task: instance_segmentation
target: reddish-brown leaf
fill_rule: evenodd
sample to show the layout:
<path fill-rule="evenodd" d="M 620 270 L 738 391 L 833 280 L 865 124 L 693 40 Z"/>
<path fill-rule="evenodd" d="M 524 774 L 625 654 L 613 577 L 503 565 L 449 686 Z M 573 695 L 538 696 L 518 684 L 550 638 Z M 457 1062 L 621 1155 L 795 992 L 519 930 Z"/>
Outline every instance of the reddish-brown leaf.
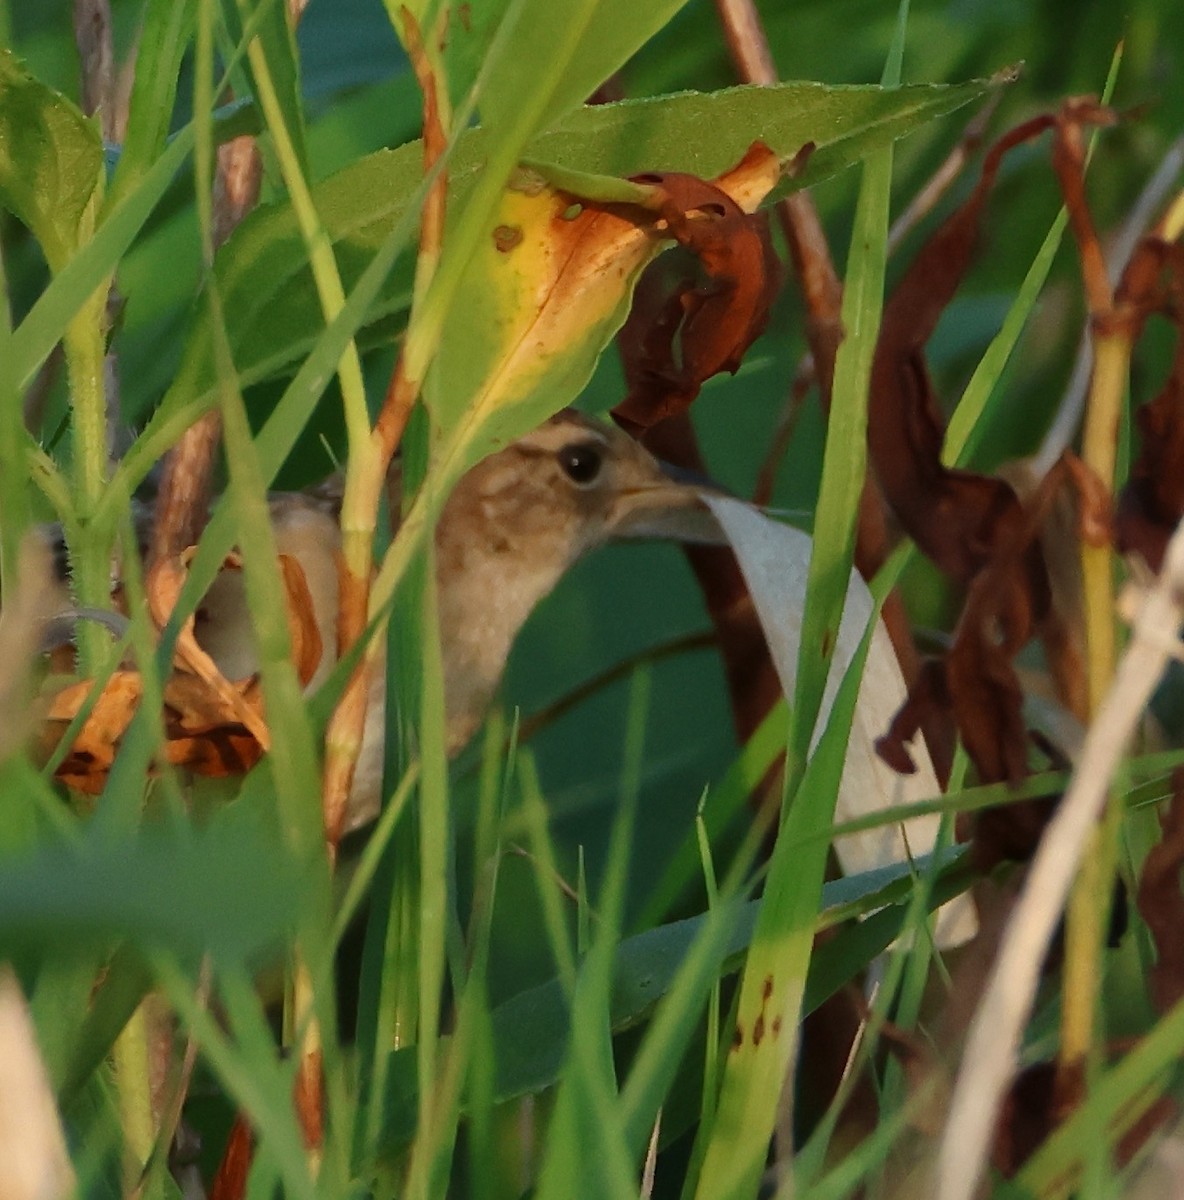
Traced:
<path fill-rule="evenodd" d="M 1168 539 L 1184 514 L 1184 255 L 1178 246 L 1170 250 L 1161 243 L 1146 238 L 1144 259 L 1149 270 L 1153 261 L 1159 278 L 1158 266 L 1166 261 L 1171 267 L 1170 289 L 1175 302 L 1169 310 L 1177 326 L 1176 348 L 1171 371 L 1160 393 L 1135 413 L 1141 439 L 1140 453 L 1131 470 L 1129 481 L 1121 495 L 1116 516 L 1116 541 L 1120 551 L 1140 553 L 1154 571 L 1160 568 Z"/>
<path fill-rule="evenodd" d="M 1184 896 L 1181 885 L 1181 870 L 1184 866 L 1184 769 L 1177 769 L 1172 778 L 1172 798 L 1161 816 L 1162 840 L 1149 853 L 1144 863 L 1137 893 L 1137 906 L 1155 944 L 1157 961 L 1150 975 L 1149 985 L 1153 1001 L 1160 1012 L 1165 1012 L 1184 996 L 1184 939 L 1180 936 L 1184 925 Z"/>
<path fill-rule="evenodd" d="M 240 1113 L 235 1118 L 228 1135 L 226 1145 L 209 1194 L 210 1200 L 243 1200 L 247 1193 L 247 1184 L 253 1159 L 255 1137 L 248 1120 Z"/>
<path fill-rule="evenodd" d="M 683 274 L 669 290 L 658 283 L 669 269 L 668 264 L 643 277 L 620 341 L 629 392 L 612 413 L 619 424 L 636 435 L 691 405 L 705 380 L 723 371 L 736 372 L 745 352 L 765 327 L 781 278 L 780 265 L 772 247 L 767 220 L 762 214 L 748 214 L 719 186 L 684 173 L 645 174 L 634 181 L 655 188 L 657 213 L 667 233 L 694 256 L 700 272 Z M 751 148 L 738 170 L 754 158 L 771 153 L 758 143 Z"/>
<path fill-rule="evenodd" d="M 1004 153 L 1051 126 L 1052 116 L 1034 119 L 1005 136 L 988 152 L 979 182 L 970 197 L 924 245 L 886 304 L 873 365 L 868 423 L 869 452 L 886 500 L 917 544 L 949 577 L 965 585 L 990 559 L 994 550 L 1023 518 L 1013 490 L 1001 480 L 945 467 L 940 460 L 945 428 L 925 363 L 924 347 L 965 274 L 977 243 L 980 217 Z"/>
<path fill-rule="evenodd" d="M 1056 131 L 1054 156 L 1079 234 L 1092 230 L 1082 188 L 1072 191 L 1070 175 L 1078 180 L 1081 127 L 1111 122 L 1112 115 L 1091 101 L 1069 101 L 1058 114 L 1039 116 L 1005 135 L 987 154 L 979 182 L 970 196 L 923 247 L 887 303 L 873 365 L 868 437 L 871 459 L 886 500 L 907 532 L 944 573 L 968 590 L 951 648 L 938 669 L 924 672 L 879 749 L 898 768 L 908 765 L 904 742 L 927 716 L 948 708 L 982 781 L 1015 783 L 1027 776 L 1028 739 L 1022 711 L 1022 691 L 1012 662 L 1033 635 L 1043 637 L 1062 659 L 1072 646 L 1063 617 L 1053 610 L 1049 574 L 1039 534 L 1069 467 L 1056 468 L 1024 504 L 1006 480 L 943 465 L 944 424 L 925 362 L 924 348 L 974 255 L 984 208 L 1003 156 L 1013 147 L 1050 128 Z M 975 823 L 975 856 L 983 868 L 1004 857 L 1025 857 L 1031 852 L 1055 801 L 1050 798 L 1017 805 Z M 1100 510 L 1094 503 L 1083 507 L 1090 515 Z"/>
<path fill-rule="evenodd" d="M 1050 126 L 1052 118 L 1043 116 L 1006 135 L 987 155 L 981 178 L 970 198 L 924 246 L 886 304 L 873 367 L 868 431 L 870 456 L 886 499 L 906 531 L 946 574 L 971 591 L 942 675 L 924 672 L 914 687 L 910 700 L 881 744 L 881 753 L 898 768 L 909 762 L 904 742 L 928 716 L 948 706 L 981 777 L 989 781 L 1015 780 L 1025 775 L 1025 732 L 1020 712 L 1021 692 L 1010 661 L 1048 610 L 1049 590 L 1042 558 L 1016 494 L 1004 480 L 946 467 L 940 459 L 945 429 L 925 362 L 924 347 L 971 261 L 983 208 L 1004 152 Z"/>
<path fill-rule="evenodd" d="M 178 639 L 173 671 L 163 684 L 164 759 L 172 765 L 214 778 L 247 772 L 267 750 L 270 742 L 257 675 L 229 681 L 196 640 L 192 615 L 185 623 Z M 101 793 L 122 740 L 141 702 L 144 686 L 137 670 L 122 668 L 111 674 L 56 773 L 56 778 L 87 794 Z M 281 554 L 278 562 L 283 578 L 294 660 L 301 683 L 310 681 L 323 651 L 309 589 L 302 570 L 295 559 Z M 147 579 L 148 608 L 158 630 L 168 622 L 187 575 L 192 549 L 179 556 L 157 560 Z M 88 700 L 94 681 L 82 680 L 63 688 L 50 699 L 41 730 L 41 752 L 47 759 Z M 240 569 L 237 555 L 229 557 L 222 570 Z"/>

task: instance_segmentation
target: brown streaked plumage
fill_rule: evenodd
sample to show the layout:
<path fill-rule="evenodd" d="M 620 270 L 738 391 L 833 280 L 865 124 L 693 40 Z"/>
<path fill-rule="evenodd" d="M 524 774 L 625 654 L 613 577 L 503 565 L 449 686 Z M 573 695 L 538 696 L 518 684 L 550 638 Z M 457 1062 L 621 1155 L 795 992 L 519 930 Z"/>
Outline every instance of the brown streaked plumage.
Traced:
<path fill-rule="evenodd" d="M 530 614 L 580 556 L 616 538 L 649 537 L 706 542 L 720 541 L 720 531 L 699 498 L 700 481 L 680 479 L 622 431 L 567 409 L 527 435 L 481 461 L 460 480 L 444 508 L 436 530 L 437 574 L 448 744 L 453 754 L 465 745 L 481 723 L 501 679 L 513 641 Z M 332 490 L 274 495 L 270 507 L 279 552 L 293 556 L 303 568 L 325 650 L 308 689 L 316 689 L 333 669 L 338 600 L 337 558 L 340 539 Z M 210 587 L 196 615 L 195 636 L 229 679 L 244 678 L 258 668 L 240 572 L 226 571 Z M 372 679 L 366 728 L 350 800 L 349 829 L 373 819 L 379 809 L 385 717 L 383 670 Z"/>

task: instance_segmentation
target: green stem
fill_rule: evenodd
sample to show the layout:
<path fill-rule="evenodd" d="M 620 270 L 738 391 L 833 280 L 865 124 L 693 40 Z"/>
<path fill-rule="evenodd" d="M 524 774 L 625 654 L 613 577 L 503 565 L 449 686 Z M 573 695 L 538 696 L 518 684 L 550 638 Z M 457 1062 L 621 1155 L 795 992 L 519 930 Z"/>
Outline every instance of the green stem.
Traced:
<path fill-rule="evenodd" d="M 101 504 L 108 468 L 106 400 L 104 382 L 105 339 L 103 329 L 107 284 L 102 285 L 68 325 L 63 341 L 68 371 L 72 412 L 73 454 L 73 500 L 79 523 L 69 548 L 75 597 L 80 605 L 101 608 L 110 607 L 110 562 L 108 542 L 94 527 L 93 518 Z M 79 631 L 80 664 L 84 673 L 93 673 L 102 659 L 106 641 L 105 635 L 95 622 L 83 622 Z"/>
<path fill-rule="evenodd" d="M 345 295 L 330 239 L 321 221 L 291 133 L 286 123 L 262 45 L 258 37 L 252 37 L 246 50 L 256 84 L 256 95 L 272 139 L 277 160 L 308 255 L 316 289 L 326 324 L 332 321 L 345 305 Z M 369 440 L 370 428 L 361 363 L 355 343 L 351 339 L 342 355 L 338 368 L 351 458 L 356 454 L 362 454 Z"/>
<path fill-rule="evenodd" d="M 0 372 L 0 597 L 16 585 L 21 542 L 32 516 L 24 468 L 24 449 L 27 442 L 22 417 L 20 399 L 13 381 L 7 372 Z M 0 247 L 0 362 L 7 362 L 12 332 L 6 280 L 2 252 Z"/>
<path fill-rule="evenodd" d="M 113 1045 L 113 1057 L 118 1087 L 118 1100 L 125 1151 L 124 1180 L 124 1195 L 134 1194 L 139 1185 L 144 1168 L 151 1158 L 156 1135 L 156 1124 L 149 1084 L 150 1074 L 150 1056 L 148 1023 L 144 1005 L 139 1005 Z"/>

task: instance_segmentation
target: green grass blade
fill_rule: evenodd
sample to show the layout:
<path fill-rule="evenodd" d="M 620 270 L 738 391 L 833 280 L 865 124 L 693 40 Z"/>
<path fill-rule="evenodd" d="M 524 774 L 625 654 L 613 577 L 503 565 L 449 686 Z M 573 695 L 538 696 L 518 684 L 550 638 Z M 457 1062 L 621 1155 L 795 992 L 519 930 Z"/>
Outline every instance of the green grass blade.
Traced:
<path fill-rule="evenodd" d="M 718 1106 L 710 1129 L 699 1131 L 707 1145 L 696 1195 L 705 1198 L 756 1196 L 795 1044 L 802 996 L 812 948 L 813 924 L 825 868 L 826 847 L 820 842 L 812 853 L 790 855 L 786 849 L 796 838 L 830 826 L 862 667 L 870 640 L 870 627 L 842 683 L 828 727 L 808 767 L 807 758 L 850 577 L 856 515 L 865 472 L 868 388 L 882 305 L 892 161 L 891 147 L 872 154 L 865 164 L 847 267 L 842 314 L 846 336 L 838 352 L 802 629 L 795 696 L 787 742 L 786 807 L 772 857 L 754 943 L 744 973 L 737 1008 L 736 1038 L 724 1074 Z M 897 83 L 908 5 L 905 1 L 883 83 Z"/>

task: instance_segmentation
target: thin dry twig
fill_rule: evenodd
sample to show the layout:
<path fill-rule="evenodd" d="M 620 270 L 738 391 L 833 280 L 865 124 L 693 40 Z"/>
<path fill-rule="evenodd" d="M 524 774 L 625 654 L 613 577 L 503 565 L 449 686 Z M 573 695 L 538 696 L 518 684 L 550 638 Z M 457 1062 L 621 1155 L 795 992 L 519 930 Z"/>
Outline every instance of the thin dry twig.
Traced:
<path fill-rule="evenodd" d="M 818 213 L 806 189 L 782 199 L 777 208 L 807 310 L 807 337 L 824 408 L 828 410 L 833 383 L 835 358 L 844 334 L 841 319 L 842 289 Z M 716 6 L 737 72 L 744 81 L 768 86 L 777 82 L 778 76 L 754 0 L 716 0 Z M 864 578 L 871 579 L 887 557 L 891 548 L 884 502 L 871 474 L 866 477 L 860 503 L 856 534 L 855 563 Z M 886 600 L 881 613 L 905 678 L 910 686 L 920 671 L 920 659 L 913 640 L 910 622 L 898 592 L 894 590 Z M 926 730 L 940 777 L 946 776 L 948 756 L 934 730 Z"/>
<path fill-rule="evenodd" d="M 75 0 L 73 11 L 74 33 L 80 61 L 80 87 L 82 108 L 87 115 L 98 117 L 103 140 L 109 143 L 118 142 L 126 128 L 130 92 L 123 87 L 124 77 L 116 66 L 112 16 L 109 0 Z M 105 401 L 107 453 L 113 459 L 121 449 L 120 416 L 121 406 L 117 355 L 109 351 L 104 358 L 103 384 Z M 104 318 L 105 331 L 113 329 L 124 303 L 113 281 L 109 288 Z"/>
<path fill-rule="evenodd" d="M 778 206 L 778 212 L 801 285 L 809 317 L 808 337 L 825 400 L 829 400 L 836 351 L 842 337 L 841 314 L 842 285 L 834 268 L 825 234 L 815 207 L 807 192 L 803 190 L 783 199 Z M 716 5 L 730 53 L 739 76 L 745 82 L 767 86 L 778 83 L 778 75 L 754 0 L 716 0 Z"/>
<path fill-rule="evenodd" d="M 158 494 L 149 558 L 151 562 L 167 560 L 195 543 L 205 522 L 211 497 L 213 472 L 221 436 L 221 414 L 212 408 L 187 429 L 165 458 Z M 213 192 L 211 236 L 215 249 L 223 245 L 258 200 L 262 175 L 262 160 L 255 137 L 244 135 L 219 146 Z"/>
<path fill-rule="evenodd" d="M 373 456 L 354 473 L 347 473 L 342 512 L 343 548 L 340 577 L 340 603 L 337 632 L 339 657 L 345 655 L 364 635 L 368 622 L 372 548 L 368 539 L 356 548 L 346 524 L 364 518 L 371 533 L 389 468 L 422 384 L 407 371 L 406 340 L 397 359 L 371 438 Z M 370 672 L 376 668 L 372 653 L 361 660 L 341 697 L 327 731 L 322 796 L 326 837 L 332 859 L 344 828 L 350 790 L 366 718 Z M 402 9 L 404 42 L 423 97 L 425 177 L 431 173 L 446 150 L 447 140 L 437 88 L 438 84 L 414 17 L 406 8 Z M 438 171 L 425 199 L 421 223 L 415 291 L 420 296 L 441 254 L 446 211 L 447 173 Z"/>
<path fill-rule="evenodd" d="M 651 665 L 699 650 L 713 648 L 717 642 L 717 634 L 710 629 L 683 635 L 649 647 L 596 674 L 561 697 L 553 703 L 524 717 L 513 740 L 518 744 L 525 744 L 541 731 L 609 686 L 631 677 L 640 665 Z M 507 738 L 507 749 L 511 741 Z"/>
<path fill-rule="evenodd" d="M 991 1138 L 1004 1094 L 1015 1070 L 1020 1039 L 1033 1004 L 1041 966 L 1095 824 L 1106 804 L 1111 781 L 1126 747 L 1173 652 L 1184 617 L 1184 526 L 1182 522 L 1170 542 L 1161 576 L 1144 595 L 1134 624 L 1133 635 L 1082 749 L 1081 759 L 1062 804 L 1045 831 L 973 1022 L 952 1096 L 930 1193 L 937 1200 L 971 1200 L 985 1166 Z"/>
<path fill-rule="evenodd" d="M 810 389 L 815 381 L 813 357 L 807 354 L 798 365 L 791 384 L 789 396 L 784 405 L 771 439 L 769 448 L 761 463 L 751 497 L 752 503 L 764 508 L 771 503 L 779 469 L 791 442 Z"/>
<path fill-rule="evenodd" d="M 87 115 L 99 117 L 103 139 L 113 141 L 118 118 L 115 112 L 116 86 L 116 73 L 110 0 L 75 0 L 73 11 L 74 34 L 80 60 L 81 107 Z"/>
<path fill-rule="evenodd" d="M 991 119 L 1002 99 L 1002 91 L 991 96 L 964 129 L 963 135 L 931 177 L 916 194 L 890 228 L 887 237 L 887 254 L 891 257 L 908 235 L 937 205 L 949 190 L 980 147 Z"/>

